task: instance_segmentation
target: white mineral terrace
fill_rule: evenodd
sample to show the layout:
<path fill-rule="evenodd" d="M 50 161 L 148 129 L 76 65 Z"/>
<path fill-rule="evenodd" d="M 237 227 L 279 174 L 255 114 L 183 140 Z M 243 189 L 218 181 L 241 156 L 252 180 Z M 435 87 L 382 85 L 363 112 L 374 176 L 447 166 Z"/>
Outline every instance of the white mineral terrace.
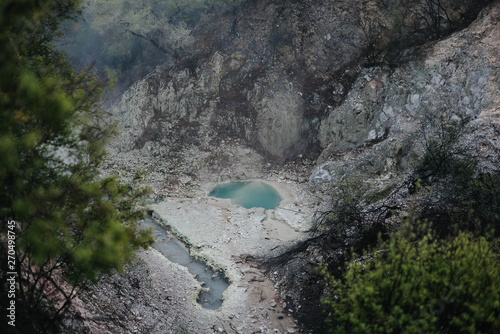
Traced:
<path fill-rule="evenodd" d="M 204 193 L 194 198 L 167 198 L 162 202 L 151 205 L 154 217 L 164 222 L 181 239 L 191 246 L 191 254 L 203 260 L 212 267 L 223 270 L 231 284 L 224 293 L 224 301 L 221 307 L 216 311 L 206 310 L 206 312 L 213 312 L 224 314 L 242 308 L 249 300 L 253 300 L 255 296 L 251 297 L 255 289 L 249 289 L 249 271 L 253 270 L 243 259 L 247 254 L 255 257 L 267 255 L 278 247 L 287 245 L 300 239 L 303 231 L 307 231 L 310 227 L 310 220 L 313 215 L 312 208 L 308 210 L 306 205 L 297 202 L 304 198 L 301 194 L 304 190 L 302 185 L 272 181 L 265 181 L 278 191 L 283 200 L 276 209 L 266 210 L 259 208 L 246 209 L 239 206 L 232 205 L 230 199 L 221 199 L 207 196 L 213 185 L 206 185 Z M 272 283 L 267 281 L 262 277 L 258 278 L 272 290 Z M 196 299 L 196 294 L 190 297 Z M 270 291 L 271 297 L 274 291 Z"/>

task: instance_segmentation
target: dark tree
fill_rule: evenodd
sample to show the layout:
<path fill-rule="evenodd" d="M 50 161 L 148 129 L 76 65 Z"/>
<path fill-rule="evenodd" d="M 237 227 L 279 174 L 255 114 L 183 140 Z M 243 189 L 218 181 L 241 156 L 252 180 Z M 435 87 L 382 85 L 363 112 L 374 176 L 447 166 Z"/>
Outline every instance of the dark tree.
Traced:
<path fill-rule="evenodd" d="M 2 289 L 2 309 L 14 301 L 16 305 L 16 327 L 7 325 L 4 318 L 2 322 L 2 333 L 14 330 L 18 332 L 48 331 L 53 323 L 67 308 L 78 291 L 88 283 L 96 281 L 99 274 L 122 268 L 140 246 L 146 247 L 151 241 L 150 233 L 137 230 L 137 221 L 144 214 L 140 204 L 147 191 L 140 187 L 133 188 L 112 177 L 101 178 L 98 167 L 105 155 L 104 144 L 111 132 L 103 113 L 98 107 L 105 85 L 96 80 L 90 68 L 77 73 L 73 71 L 64 54 L 55 50 L 53 41 L 61 35 L 60 25 L 63 20 L 76 18 L 80 11 L 80 1 L 74 0 L 17 1 L 5 0 L 1 2 L 0 37 L 0 162 L 0 257 L 1 261 L 0 278 Z M 14 276 L 16 281 L 14 297 L 7 300 L 8 280 Z"/>

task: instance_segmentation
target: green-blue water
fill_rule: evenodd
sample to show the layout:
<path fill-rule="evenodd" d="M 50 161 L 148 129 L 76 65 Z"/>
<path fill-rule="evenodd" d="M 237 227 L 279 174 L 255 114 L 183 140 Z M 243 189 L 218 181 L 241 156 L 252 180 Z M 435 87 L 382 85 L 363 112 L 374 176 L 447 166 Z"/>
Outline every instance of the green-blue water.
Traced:
<path fill-rule="evenodd" d="M 196 260 L 190 256 L 188 248 L 183 243 L 176 239 L 169 236 L 165 229 L 154 222 L 150 215 L 146 219 L 141 222 L 141 226 L 145 228 L 152 228 L 153 235 L 155 240 L 153 247 L 166 257 L 171 261 L 188 268 L 189 272 L 195 275 L 196 279 L 203 284 L 207 291 L 201 291 L 198 297 L 198 301 L 204 308 L 213 309 L 217 309 L 223 304 L 223 294 L 229 285 L 229 283 L 222 273 L 216 272 L 209 268 L 203 263 Z"/>
<path fill-rule="evenodd" d="M 265 209 L 274 209 L 279 205 L 282 199 L 278 192 L 271 186 L 262 182 L 231 182 L 217 185 L 210 193 L 209 196 L 220 198 L 224 198 L 231 199 L 232 203 L 246 208 L 261 207 Z"/>

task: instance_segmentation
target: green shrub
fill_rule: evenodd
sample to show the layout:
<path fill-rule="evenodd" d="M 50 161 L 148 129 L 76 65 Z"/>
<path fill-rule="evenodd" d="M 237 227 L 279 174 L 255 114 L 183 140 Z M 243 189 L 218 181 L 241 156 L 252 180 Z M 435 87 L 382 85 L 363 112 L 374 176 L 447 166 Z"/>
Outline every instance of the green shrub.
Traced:
<path fill-rule="evenodd" d="M 381 244 L 379 248 L 349 263 L 346 273 L 339 279 L 335 279 L 327 270 L 325 266 L 321 268 L 327 284 L 327 293 L 322 302 L 328 314 L 327 321 L 331 333 L 495 333 L 500 331 L 500 267 L 497 259 L 493 254 L 489 243 L 483 238 L 474 239 L 470 233 L 461 233 L 455 238 L 440 241 L 427 234 L 422 238 L 417 238 L 417 234 L 407 224 L 401 231 L 392 234 L 390 240 Z"/>
<path fill-rule="evenodd" d="M 340 181 L 332 192 L 332 208 L 325 217 L 324 223 L 328 228 L 332 228 L 339 233 L 351 226 L 363 223 L 366 220 L 364 208 L 366 203 L 365 199 L 368 188 L 364 182 L 359 178 L 352 177 L 354 178 L 345 178 Z"/>
<path fill-rule="evenodd" d="M 437 125 L 436 135 L 426 137 L 424 144 L 425 153 L 421 163 L 415 173 L 430 190 L 427 201 L 421 204 L 422 217 L 433 221 L 443 235 L 454 234 L 462 230 L 467 230 L 477 235 L 485 235 L 497 229 L 500 218 L 500 174 L 496 172 L 483 172 L 480 167 L 480 160 L 472 154 L 470 148 L 460 141 L 466 130 L 467 119 L 461 122 L 450 122 L 440 121 Z"/>

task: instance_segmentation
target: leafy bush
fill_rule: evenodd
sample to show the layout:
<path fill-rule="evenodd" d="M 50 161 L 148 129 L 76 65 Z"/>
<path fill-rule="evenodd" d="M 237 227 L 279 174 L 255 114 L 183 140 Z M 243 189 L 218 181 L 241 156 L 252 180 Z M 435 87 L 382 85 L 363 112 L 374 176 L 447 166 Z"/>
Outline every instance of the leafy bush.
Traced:
<path fill-rule="evenodd" d="M 468 230 L 478 235 L 485 235 L 497 229 L 500 218 L 500 174 L 496 172 L 484 172 L 480 170 L 478 158 L 472 154 L 471 150 L 467 145 L 460 141 L 466 130 L 467 119 L 461 122 L 440 121 L 437 125 L 437 132 L 431 136 L 426 136 L 424 143 L 425 153 L 422 161 L 416 170 L 416 175 L 430 191 L 426 202 L 421 204 L 422 208 L 422 217 L 434 221 L 441 234 L 445 235 L 462 230 Z"/>
<path fill-rule="evenodd" d="M 341 233 L 347 228 L 361 224 L 366 221 L 366 212 L 365 212 L 367 185 L 360 179 L 355 177 L 342 179 L 332 191 L 332 207 L 324 216 L 322 223 L 327 228 L 334 229 L 336 233 Z"/>
<path fill-rule="evenodd" d="M 377 243 L 379 234 L 386 235 L 388 226 L 385 221 L 401 208 L 393 204 L 390 199 L 392 195 L 398 191 L 392 186 L 386 188 L 380 191 L 374 191 L 368 187 L 367 183 L 359 177 L 354 176 L 348 177 L 346 176 L 336 184 L 332 190 L 331 209 L 316 216 L 316 223 L 313 232 L 317 233 L 321 233 L 319 237 L 325 237 L 331 241 L 341 241 L 345 244 L 349 238 L 348 243 L 361 250 Z"/>
<path fill-rule="evenodd" d="M 455 238 L 440 241 L 435 239 L 428 233 L 420 239 L 407 223 L 400 231 L 392 234 L 389 241 L 381 243 L 379 247 L 349 263 L 346 273 L 339 279 L 335 279 L 327 270 L 325 266 L 321 268 L 327 284 L 327 293 L 322 302 L 328 314 L 327 320 L 331 333 L 492 333 L 500 331 L 500 268 L 497 257 L 493 254 L 490 244 L 483 238 L 474 239 L 470 233 L 461 233 Z"/>
<path fill-rule="evenodd" d="M 454 172 L 458 172 L 465 167 L 468 171 L 472 168 L 475 169 L 475 160 L 467 148 L 463 147 L 459 142 L 466 130 L 466 126 L 470 119 L 466 118 L 460 121 L 449 120 L 448 116 L 438 118 L 428 114 L 427 120 L 425 125 L 429 125 L 435 130 L 431 133 L 423 131 L 425 153 L 421 163 L 416 170 L 418 177 L 426 184 L 430 179 L 442 177 Z"/>

